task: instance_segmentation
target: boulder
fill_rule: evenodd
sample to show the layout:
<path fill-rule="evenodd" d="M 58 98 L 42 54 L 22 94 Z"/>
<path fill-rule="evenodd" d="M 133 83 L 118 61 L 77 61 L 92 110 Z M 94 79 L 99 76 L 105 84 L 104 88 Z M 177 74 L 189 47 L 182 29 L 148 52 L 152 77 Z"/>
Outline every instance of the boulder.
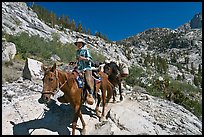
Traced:
<path fill-rule="evenodd" d="M 7 62 L 11 60 L 15 57 L 16 51 L 16 47 L 14 43 L 10 42 L 3 42 L 2 45 L 2 61 L 5 62 L 3 61 Z"/>
<path fill-rule="evenodd" d="M 27 79 L 32 80 L 42 79 L 43 77 L 43 69 L 42 71 L 41 66 L 43 63 L 39 61 L 33 59 L 27 58 L 23 71 L 23 78 Z"/>
<path fill-rule="evenodd" d="M 53 61 L 61 61 L 61 59 L 58 55 L 54 54 L 55 55 L 52 55 L 50 59 Z"/>

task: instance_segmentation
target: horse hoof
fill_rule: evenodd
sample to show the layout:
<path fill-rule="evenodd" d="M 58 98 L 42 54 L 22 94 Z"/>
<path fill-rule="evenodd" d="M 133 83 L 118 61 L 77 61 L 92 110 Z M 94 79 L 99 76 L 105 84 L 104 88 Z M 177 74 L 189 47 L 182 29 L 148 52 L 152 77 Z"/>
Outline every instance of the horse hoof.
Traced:
<path fill-rule="evenodd" d="M 123 101 L 123 97 L 120 97 L 120 101 Z"/>
<path fill-rule="evenodd" d="M 86 135 L 86 129 L 82 129 L 81 134 L 82 135 Z"/>
<path fill-rule="evenodd" d="M 96 116 L 99 117 L 100 117 L 100 114 L 97 110 L 96 112 Z"/>
<path fill-rule="evenodd" d="M 106 121 L 106 119 L 103 115 L 102 117 L 100 117 L 99 121 L 102 122 Z"/>

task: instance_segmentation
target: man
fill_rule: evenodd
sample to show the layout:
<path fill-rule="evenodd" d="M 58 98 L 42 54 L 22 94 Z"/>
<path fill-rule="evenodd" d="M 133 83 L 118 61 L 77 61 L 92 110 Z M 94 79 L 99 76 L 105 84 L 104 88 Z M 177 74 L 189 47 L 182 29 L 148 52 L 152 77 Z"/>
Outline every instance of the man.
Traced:
<path fill-rule="evenodd" d="M 76 66 L 77 65 L 75 69 L 76 69 L 81 72 L 84 73 L 84 77 L 87 84 L 89 93 L 88 94 L 87 99 L 87 103 L 91 105 L 94 103 L 93 93 L 94 89 L 94 82 L 92 76 L 91 64 L 92 60 L 92 56 L 90 54 L 89 50 L 86 48 L 85 47 L 86 44 L 84 40 L 80 38 L 78 38 L 74 44 L 76 45 L 78 49 L 77 48 L 76 57 L 77 62 Z"/>

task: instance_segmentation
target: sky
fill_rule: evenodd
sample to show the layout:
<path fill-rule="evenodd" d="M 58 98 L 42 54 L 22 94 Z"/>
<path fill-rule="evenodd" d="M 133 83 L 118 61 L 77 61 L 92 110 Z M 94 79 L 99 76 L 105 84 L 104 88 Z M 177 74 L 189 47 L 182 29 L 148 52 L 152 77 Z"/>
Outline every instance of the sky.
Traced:
<path fill-rule="evenodd" d="M 92 36 L 97 32 L 101 32 L 102 34 L 107 36 L 109 40 L 116 41 L 121 40 L 126 38 L 137 34 L 151 28 L 166 28 L 175 29 L 184 24 L 190 21 L 197 12 L 202 12 L 202 2 L 34 2 L 41 6 L 50 11 L 54 12 L 58 17 L 62 15 L 69 16 L 70 20 L 74 19 L 77 26 L 79 22 L 82 24 L 82 27 L 90 28 Z"/>

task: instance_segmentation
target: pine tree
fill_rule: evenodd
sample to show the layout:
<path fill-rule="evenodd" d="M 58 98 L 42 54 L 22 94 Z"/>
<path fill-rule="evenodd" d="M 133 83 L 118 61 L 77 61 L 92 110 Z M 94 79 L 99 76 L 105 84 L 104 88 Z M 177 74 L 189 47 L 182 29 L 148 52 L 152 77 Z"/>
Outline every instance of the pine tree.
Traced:
<path fill-rule="evenodd" d="M 88 28 L 87 34 L 90 35 L 91 35 L 90 28 Z"/>
<path fill-rule="evenodd" d="M 186 65 L 186 71 L 189 71 L 188 65 Z"/>
<path fill-rule="evenodd" d="M 155 66 L 156 62 L 156 55 L 154 53 L 153 57 L 153 61 L 152 59 L 155 69 L 156 69 L 156 64 Z"/>
<path fill-rule="evenodd" d="M 148 65 L 147 57 L 145 57 L 144 60 L 144 67 L 147 67 Z"/>
<path fill-rule="evenodd" d="M 107 41 L 108 41 L 108 39 L 107 35 L 104 35 L 104 40 Z"/>
<path fill-rule="evenodd" d="M 68 16 L 65 16 L 65 28 L 70 28 L 70 20 Z"/>
<path fill-rule="evenodd" d="M 99 35 L 99 33 L 97 32 L 95 32 L 95 36 L 98 37 Z"/>
<path fill-rule="evenodd" d="M 72 19 L 70 27 L 71 30 L 76 30 L 76 25 L 74 19 Z"/>
<path fill-rule="evenodd" d="M 185 64 L 189 64 L 189 57 L 185 57 Z"/>
<path fill-rule="evenodd" d="M 181 80 L 181 75 L 178 74 L 177 76 L 177 80 Z"/>
<path fill-rule="evenodd" d="M 98 32 L 98 35 L 101 39 L 102 37 L 102 33 L 100 32 Z"/>
<path fill-rule="evenodd" d="M 166 74 L 168 68 L 167 61 L 167 60 L 162 58 L 162 62 L 161 60 L 162 65 L 163 73 Z"/>
<path fill-rule="evenodd" d="M 185 78 L 185 76 L 183 72 L 182 74 L 182 80 L 186 79 Z"/>
<path fill-rule="evenodd" d="M 198 75 L 202 75 L 202 71 L 201 64 L 199 64 L 198 69 Z"/>
<path fill-rule="evenodd" d="M 195 74 L 194 76 L 194 81 L 193 81 L 196 86 L 199 86 L 199 83 L 198 78 Z"/>
<path fill-rule="evenodd" d="M 195 69 L 192 61 L 191 63 L 191 74 L 195 74 Z"/>
<path fill-rule="evenodd" d="M 82 29 L 83 31 L 81 23 L 79 21 L 78 25 L 78 29 L 77 27 L 78 32 L 82 33 Z"/>
<path fill-rule="evenodd" d="M 147 53 L 147 57 L 146 55 L 144 62 L 144 66 L 147 67 L 149 66 L 149 63 L 151 59 L 151 57 L 149 53 Z"/>
<path fill-rule="evenodd" d="M 177 57 L 175 53 L 173 51 L 172 55 L 171 60 L 172 63 L 176 63 L 177 61 Z"/>
<path fill-rule="evenodd" d="M 60 24 L 63 26 L 61 27 L 66 27 L 64 26 L 65 22 L 64 14 L 62 14 L 62 16 L 60 18 Z"/>
<path fill-rule="evenodd" d="M 53 29 L 56 23 L 57 23 L 56 19 L 56 15 L 52 12 L 50 14 L 51 22 L 51 26 Z"/>

